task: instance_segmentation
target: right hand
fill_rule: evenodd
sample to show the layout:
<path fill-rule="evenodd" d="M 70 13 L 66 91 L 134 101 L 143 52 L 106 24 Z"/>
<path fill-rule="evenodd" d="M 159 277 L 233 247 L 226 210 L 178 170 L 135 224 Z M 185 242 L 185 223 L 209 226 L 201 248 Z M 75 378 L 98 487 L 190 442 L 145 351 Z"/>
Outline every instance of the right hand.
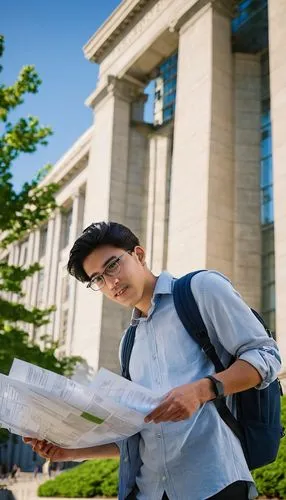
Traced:
<path fill-rule="evenodd" d="M 24 443 L 29 444 L 35 452 L 44 458 L 49 459 L 54 462 L 73 461 L 76 457 L 76 449 L 70 449 L 62 448 L 46 441 L 47 440 L 40 440 L 33 438 L 27 437 L 23 438 Z"/>

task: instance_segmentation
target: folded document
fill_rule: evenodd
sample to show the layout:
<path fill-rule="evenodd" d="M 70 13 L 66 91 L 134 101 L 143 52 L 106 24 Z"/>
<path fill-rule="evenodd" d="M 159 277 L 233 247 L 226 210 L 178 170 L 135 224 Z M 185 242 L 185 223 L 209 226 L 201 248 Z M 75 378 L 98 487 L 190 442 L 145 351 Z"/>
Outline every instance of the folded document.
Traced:
<path fill-rule="evenodd" d="M 15 358 L 8 377 L 0 373 L 0 426 L 6 428 L 11 432 L 23 436 L 28 436 L 43 439 L 65 448 L 76 448 L 89 447 L 119 441 L 140 431 L 144 425 L 144 417 L 161 402 L 162 396 L 127 380 L 105 369 L 101 368 L 91 383 L 86 386 L 37 366 Z"/>

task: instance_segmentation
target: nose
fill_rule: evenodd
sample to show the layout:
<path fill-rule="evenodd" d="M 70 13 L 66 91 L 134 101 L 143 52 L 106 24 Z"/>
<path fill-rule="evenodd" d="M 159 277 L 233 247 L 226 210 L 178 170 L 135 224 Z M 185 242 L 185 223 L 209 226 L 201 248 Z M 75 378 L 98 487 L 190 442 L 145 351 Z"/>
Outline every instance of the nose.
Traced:
<path fill-rule="evenodd" d="M 117 278 L 112 277 L 108 276 L 105 276 L 106 285 L 111 292 L 119 283 L 119 279 Z"/>

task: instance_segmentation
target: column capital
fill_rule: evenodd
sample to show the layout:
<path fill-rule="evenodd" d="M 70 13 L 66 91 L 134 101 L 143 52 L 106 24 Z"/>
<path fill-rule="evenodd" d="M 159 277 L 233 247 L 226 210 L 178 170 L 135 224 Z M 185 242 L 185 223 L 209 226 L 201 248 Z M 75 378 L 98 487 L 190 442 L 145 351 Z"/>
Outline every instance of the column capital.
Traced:
<path fill-rule="evenodd" d="M 88 98 L 85 103 L 88 106 L 94 109 L 102 102 L 104 98 L 111 96 L 115 96 L 121 99 L 130 103 L 135 102 L 143 98 L 144 98 L 144 90 L 145 84 L 135 80 L 123 77 L 124 78 L 119 78 L 113 75 L 108 75 L 107 80 L 104 85 L 97 88 Z"/>
<path fill-rule="evenodd" d="M 175 18 L 173 18 L 169 24 L 169 29 L 171 32 L 180 31 L 188 21 L 192 20 L 194 22 L 205 12 L 210 8 L 229 18 L 230 19 L 234 17 L 235 9 L 236 3 L 237 5 L 237 0 L 199 0 L 186 11 L 182 12 L 178 12 Z"/>
<path fill-rule="evenodd" d="M 73 192 L 71 196 L 72 201 L 73 201 L 77 200 L 80 196 L 81 192 L 80 194 L 80 188 L 78 188 L 74 191 Z"/>

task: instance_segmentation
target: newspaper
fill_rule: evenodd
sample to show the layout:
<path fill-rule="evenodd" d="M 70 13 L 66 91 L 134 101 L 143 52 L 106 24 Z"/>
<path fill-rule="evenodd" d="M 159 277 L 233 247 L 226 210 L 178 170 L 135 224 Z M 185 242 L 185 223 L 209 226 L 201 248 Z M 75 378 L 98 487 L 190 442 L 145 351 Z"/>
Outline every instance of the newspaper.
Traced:
<path fill-rule="evenodd" d="M 131 382 L 105 369 L 101 368 L 93 381 L 87 386 L 78 383 L 65 377 L 15 358 L 8 377 L 0 373 L 0 425 L 18 435 L 44 439 L 59 446 L 67 448 L 78 448 L 89 447 L 119 441 L 140 431 L 144 425 L 144 417 L 159 404 L 162 396 Z"/>

